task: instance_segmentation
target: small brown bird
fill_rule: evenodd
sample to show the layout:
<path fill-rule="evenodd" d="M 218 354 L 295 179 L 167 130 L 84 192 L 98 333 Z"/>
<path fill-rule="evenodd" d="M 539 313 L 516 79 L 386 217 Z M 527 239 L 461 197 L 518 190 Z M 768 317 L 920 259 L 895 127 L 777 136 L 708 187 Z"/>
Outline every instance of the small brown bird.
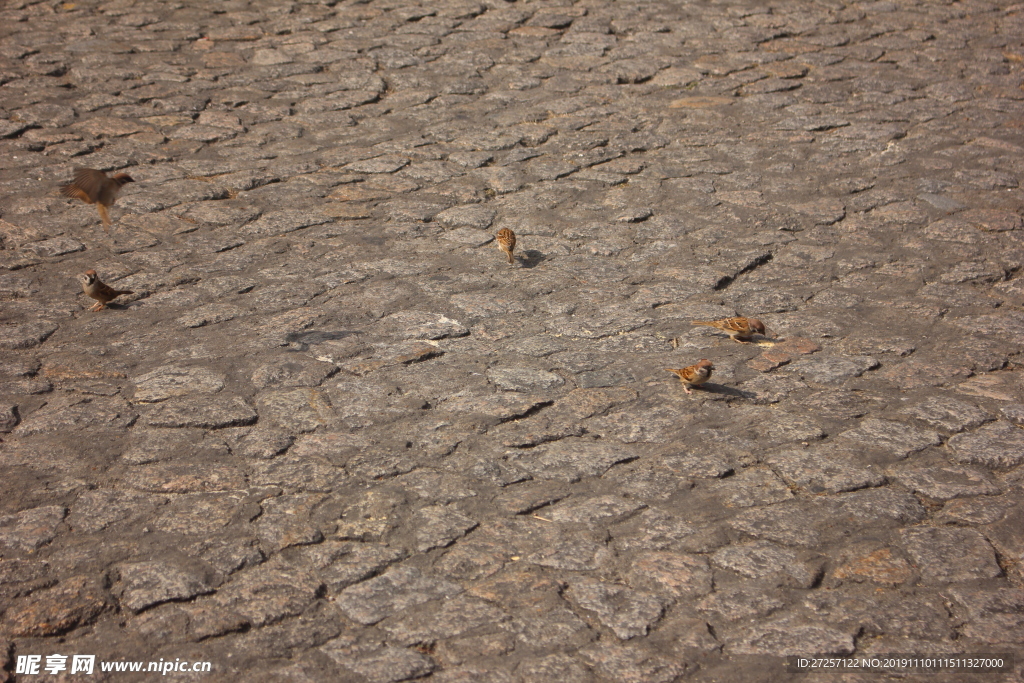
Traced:
<path fill-rule="evenodd" d="M 500 229 L 496 236 L 497 245 L 507 256 L 509 265 L 514 265 L 513 253 L 516 245 L 516 237 L 514 232 L 507 228 Z"/>
<path fill-rule="evenodd" d="M 711 377 L 714 367 L 711 361 L 702 358 L 698 363 L 681 369 L 666 369 L 678 376 L 683 385 L 684 391 L 688 394 L 692 394 L 690 387 L 694 386 L 698 386 L 706 382 Z"/>
<path fill-rule="evenodd" d="M 94 299 L 98 302 L 91 307 L 90 311 L 99 311 L 105 309 L 105 305 L 120 295 L 125 294 L 132 294 L 132 290 L 117 290 L 102 282 L 99 278 L 95 270 L 91 269 L 79 275 L 77 279 L 81 282 L 83 291 L 89 297 Z"/>
<path fill-rule="evenodd" d="M 66 197 L 79 199 L 88 204 L 96 203 L 105 231 L 109 231 L 110 221 L 108 208 L 114 204 L 121 188 L 127 183 L 135 181 L 128 174 L 119 173 L 109 178 L 104 171 L 80 167 L 76 167 L 73 181 L 69 184 L 62 187 L 60 192 Z"/>
<path fill-rule="evenodd" d="M 700 325 L 712 327 L 726 332 L 733 340 L 742 343 L 749 343 L 749 340 L 756 334 L 766 336 L 766 329 L 762 321 L 755 318 L 735 317 L 714 321 L 690 321 L 694 325 Z"/>

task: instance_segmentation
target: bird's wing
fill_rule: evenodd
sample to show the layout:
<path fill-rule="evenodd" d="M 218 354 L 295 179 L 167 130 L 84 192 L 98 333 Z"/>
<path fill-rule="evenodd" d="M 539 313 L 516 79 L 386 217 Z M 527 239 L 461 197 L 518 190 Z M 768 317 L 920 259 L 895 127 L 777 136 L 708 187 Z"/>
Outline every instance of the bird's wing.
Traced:
<path fill-rule="evenodd" d="M 92 203 L 98 200 L 105 185 L 109 180 L 104 172 L 98 170 L 85 168 L 76 168 L 73 182 L 64 188 L 65 194 Z M 79 193 L 73 193 L 76 189 Z"/>

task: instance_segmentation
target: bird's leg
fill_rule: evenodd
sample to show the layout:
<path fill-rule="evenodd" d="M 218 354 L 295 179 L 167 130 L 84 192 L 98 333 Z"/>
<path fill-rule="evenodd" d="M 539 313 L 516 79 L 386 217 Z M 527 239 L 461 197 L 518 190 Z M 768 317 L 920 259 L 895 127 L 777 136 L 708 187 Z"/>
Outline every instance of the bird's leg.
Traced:
<path fill-rule="evenodd" d="M 684 387 L 684 392 L 689 395 L 692 395 L 693 392 L 692 391 L 689 387 L 684 384 L 683 389 Z"/>
<path fill-rule="evenodd" d="M 97 312 L 104 309 L 105 305 L 101 302 L 97 302 L 89 309 L 92 311 Z"/>
<path fill-rule="evenodd" d="M 101 203 L 97 202 L 97 208 L 103 224 L 105 232 L 109 232 L 109 227 L 111 223 L 108 211 L 106 206 Z"/>

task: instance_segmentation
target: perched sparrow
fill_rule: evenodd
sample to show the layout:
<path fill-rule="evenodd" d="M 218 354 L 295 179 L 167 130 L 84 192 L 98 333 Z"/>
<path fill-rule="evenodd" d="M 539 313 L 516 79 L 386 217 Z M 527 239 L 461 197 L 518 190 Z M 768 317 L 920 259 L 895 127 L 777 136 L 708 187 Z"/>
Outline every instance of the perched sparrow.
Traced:
<path fill-rule="evenodd" d="M 694 386 L 698 386 L 710 379 L 714 368 L 712 362 L 706 359 L 701 359 L 698 363 L 681 369 L 667 369 L 667 371 L 674 373 L 678 376 L 683 385 L 684 391 L 688 394 L 692 394 L 690 387 Z"/>
<path fill-rule="evenodd" d="M 692 325 L 700 325 L 712 327 L 724 331 L 735 341 L 742 343 L 749 343 L 749 341 L 755 334 L 766 335 L 766 329 L 763 323 L 755 318 L 735 317 L 714 321 L 692 321 Z"/>
<path fill-rule="evenodd" d="M 516 245 L 516 237 L 513 231 L 507 228 L 500 229 L 496 236 L 497 245 L 507 256 L 510 265 L 514 265 L 513 253 Z"/>
<path fill-rule="evenodd" d="M 82 285 L 83 293 L 97 301 L 90 310 L 97 311 L 104 309 L 106 303 L 108 303 L 118 296 L 124 294 L 132 294 L 133 292 L 129 290 L 116 290 L 104 283 L 99 279 L 95 270 L 91 269 L 77 276 Z"/>
<path fill-rule="evenodd" d="M 88 168 L 76 167 L 74 179 L 70 184 L 61 187 L 61 193 L 66 197 L 79 199 L 88 204 L 95 203 L 104 226 L 105 231 L 109 231 L 110 221 L 108 208 L 114 204 L 118 193 L 123 185 L 134 181 L 130 176 L 124 173 L 119 173 L 110 178 L 102 171 Z"/>

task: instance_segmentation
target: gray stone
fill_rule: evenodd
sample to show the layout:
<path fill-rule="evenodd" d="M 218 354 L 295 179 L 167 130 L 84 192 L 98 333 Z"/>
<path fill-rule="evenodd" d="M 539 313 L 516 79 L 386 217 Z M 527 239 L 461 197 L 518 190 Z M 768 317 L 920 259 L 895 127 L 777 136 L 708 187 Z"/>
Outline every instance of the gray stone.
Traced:
<path fill-rule="evenodd" d="M 215 393 L 224 387 L 224 376 L 207 369 L 199 367 L 165 366 L 133 379 L 135 386 L 134 400 L 143 403 L 159 402 L 175 396 L 184 396 L 193 392 L 204 393 Z"/>
<path fill-rule="evenodd" d="M 726 478 L 712 484 L 709 489 L 722 499 L 727 507 L 749 507 L 759 505 L 767 505 L 791 499 L 793 495 L 786 484 L 770 470 L 761 468 L 750 468 L 742 471 L 734 476 Z"/>
<path fill-rule="evenodd" d="M 349 586 L 377 575 L 384 569 L 394 563 L 406 559 L 408 552 L 379 543 L 361 543 L 341 541 L 326 541 L 318 544 L 301 548 L 302 557 L 311 563 L 317 570 L 317 574 L 324 582 L 329 592 L 333 595 L 338 593 Z"/>
<path fill-rule="evenodd" d="M 942 441 L 941 435 L 933 431 L 921 429 L 899 422 L 874 418 L 864 419 L 857 428 L 839 434 L 837 438 L 867 447 L 881 450 L 899 458 L 904 458 L 929 446 L 939 445 Z"/>
<path fill-rule="evenodd" d="M 300 229 L 332 222 L 334 220 L 329 216 L 315 212 L 287 210 L 265 213 L 257 220 L 242 227 L 241 231 L 245 234 L 263 237 L 286 234 Z"/>
<path fill-rule="evenodd" d="M 245 310 L 232 304 L 225 304 L 213 303 L 200 306 L 175 320 L 184 328 L 196 328 L 228 321 L 245 314 Z"/>
<path fill-rule="evenodd" d="M 533 368 L 523 367 L 496 367 L 488 370 L 487 375 L 489 380 L 503 390 L 508 391 L 526 392 L 538 390 L 546 390 L 564 385 L 564 379 L 553 373 Z"/>
<path fill-rule="evenodd" d="M 437 667 L 430 658 L 416 651 L 390 646 L 367 653 L 353 652 L 351 647 L 338 647 L 328 642 L 321 650 L 342 666 L 357 673 L 370 683 L 395 683 L 402 681 L 421 678 L 430 674 Z"/>
<path fill-rule="evenodd" d="M 644 508 L 644 504 L 621 497 L 609 495 L 565 501 L 545 510 L 541 514 L 552 521 L 561 523 L 578 524 L 589 524 L 620 520 L 624 517 Z"/>
<path fill-rule="evenodd" d="M 688 665 L 675 656 L 667 656 L 641 644 L 620 644 L 613 642 L 602 642 L 582 650 L 582 657 L 607 679 L 627 683 L 673 683 L 686 673 Z"/>
<path fill-rule="evenodd" d="M 1007 587 L 991 588 L 953 587 L 949 591 L 967 617 L 967 622 L 963 628 L 964 635 L 984 643 L 1018 643 L 1024 634 L 1024 591 L 1018 588 Z"/>
<path fill-rule="evenodd" d="M 201 397 L 190 396 L 174 398 L 157 405 L 145 414 L 145 424 L 156 427 L 196 427 L 213 429 L 246 425 L 254 423 L 257 418 L 256 412 L 242 398 L 235 396 Z"/>
<path fill-rule="evenodd" d="M 104 490 L 84 491 L 71 507 L 67 522 L 72 529 L 87 533 L 96 533 L 120 521 L 151 514 L 161 502 L 152 495 L 130 491 Z"/>
<path fill-rule="evenodd" d="M 470 205 L 450 208 L 439 213 L 434 216 L 434 221 L 448 228 L 454 228 L 467 227 L 479 230 L 485 230 L 491 226 L 496 214 L 495 209 L 482 205 Z"/>
<path fill-rule="evenodd" d="M 972 529 L 955 528 L 917 527 L 900 531 L 902 541 L 921 572 L 922 580 L 929 583 L 952 583 L 992 578 L 1003 575 L 997 562 L 994 550 L 982 534 Z"/>
<path fill-rule="evenodd" d="M 393 334 L 402 339 L 424 339 L 433 340 L 454 337 L 461 337 L 469 334 L 469 330 L 460 323 L 441 314 L 415 311 L 402 311 L 388 316 L 381 321 L 379 327 L 381 334 Z"/>
<path fill-rule="evenodd" d="M 41 344 L 59 328 L 56 323 L 41 321 L 32 323 L 18 324 L 8 324 L 0 325 L 0 349 L 13 350 L 32 348 Z"/>
<path fill-rule="evenodd" d="M 382 622 L 379 626 L 389 633 L 394 642 L 404 645 L 411 645 L 424 642 L 453 638 L 486 625 L 498 625 L 509 618 L 502 610 L 483 600 L 463 594 L 444 601 L 440 607 L 404 617 L 397 615 Z"/>
<path fill-rule="evenodd" d="M 311 513 L 323 499 L 322 494 L 296 494 L 267 499 L 262 504 L 263 512 L 256 525 L 256 533 L 265 552 L 271 554 L 292 546 L 314 544 L 323 540 L 323 535 L 319 528 L 311 521 Z"/>
<path fill-rule="evenodd" d="M 716 588 L 715 592 L 705 597 L 696 604 L 696 609 L 702 612 L 712 614 L 729 621 L 734 621 L 766 616 L 782 609 L 787 604 L 781 597 L 780 591 L 766 591 L 761 584 L 746 584 L 739 586 Z M 745 566 L 745 558 L 739 554 L 732 557 L 724 557 L 725 561 L 738 561 Z"/>
<path fill-rule="evenodd" d="M 417 552 L 425 552 L 434 548 L 445 547 L 449 545 L 477 526 L 476 521 L 447 506 L 435 505 L 420 509 L 413 517 L 414 535 Z"/>
<path fill-rule="evenodd" d="M 632 585 L 642 588 L 668 599 L 700 597 L 712 592 L 712 572 L 705 557 L 683 553 L 662 551 L 658 552 L 646 553 L 635 561 L 631 569 Z"/>
<path fill-rule="evenodd" d="M 886 480 L 883 474 L 868 469 L 848 464 L 834 458 L 826 457 L 826 453 L 835 452 L 835 448 L 821 447 L 810 449 L 790 449 L 768 455 L 765 460 L 787 483 L 816 494 L 824 492 L 835 493 L 882 485 Z"/>
<path fill-rule="evenodd" d="M 24 245 L 24 248 L 32 251 L 37 255 L 41 257 L 52 257 L 59 256 L 86 250 L 86 245 L 76 239 L 70 238 L 54 238 Z"/>
<path fill-rule="evenodd" d="M 811 358 L 801 359 L 787 366 L 787 371 L 799 375 L 803 380 L 823 384 L 831 384 L 841 382 L 861 375 L 865 372 L 877 368 L 880 364 L 878 360 L 870 357 L 848 357 L 844 358 L 824 356 L 816 356 Z"/>
<path fill-rule="evenodd" d="M 854 637 L 855 631 L 836 628 L 829 623 L 800 623 L 799 620 L 781 618 L 766 624 L 752 626 L 745 630 L 734 639 L 727 640 L 727 645 L 731 651 L 737 654 L 756 655 L 768 655 L 777 657 L 800 656 L 809 648 L 813 651 L 835 655 L 852 654 L 855 650 Z"/>
<path fill-rule="evenodd" d="M 317 387 L 337 371 L 337 367 L 330 363 L 308 359 L 292 357 L 282 357 L 261 366 L 254 371 L 251 380 L 256 387 L 261 389 L 270 386 L 293 387 Z"/>
<path fill-rule="evenodd" d="M 994 419 L 988 412 L 970 403 L 949 397 L 932 397 L 904 411 L 908 415 L 920 419 L 933 427 L 942 428 L 955 432 L 972 429 Z"/>
<path fill-rule="evenodd" d="M 136 421 L 136 414 L 126 402 L 118 398 L 95 397 L 86 399 L 63 407 L 60 402 L 48 405 L 30 414 L 14 429 L 13 433 L 20 436 L 57 432 L 64 433 L 70 430 L 87 430 L 117 428 L 126 428 Z"/>
<path fill-rule="evenodd" d="M 31 552 L 50 542 L 56 535 L 58 526 L 65 517 L 67 510 L 61 506 L 44 506 L 22 511 L 16 514 L 0 517 L 0 545 L 10 550 L 25 552 Z"/>
<path fill-rule="evenodd" d="M 552 479 L 572 482 L 586 476 L 600 476 L 615 464 L 635 459 L 639 455 L 628 446 L 616 445 L 576 438 L 567 438 L 550 445 L 534 448 L 518 457 L 512 462 L 535 476 L 545 479 Z"/>
<path fill-rule="evenodd" d="M 198 563 L 145 561 L 119 565 L 116 569 L 118 578 L 114 588 L 122 605 L 135 613 L 153 605 L 172 600 L 181 600 L 212 592 L 218 583 L 212 571 Z"/>
<path fill-rule="evenodd" d="M 565 596 L 581 608 L 595 612 L 601 623 L 613 631 L 618 638 L 625 640 L 638 636 L 646 635 L 651 626 L 660 618 L 666 605 L 665 601 L 653 595 L 633 590 L 624 585 L 607 583 L 593 580 L 583 579 L 570 583 Z"/>
<path fill-rule="evenodd" d="M 890 468 L 887 473 L 890 477 L 915 493 L 919 493 L 933 499 L 945 501 L 953 498 L 983 495 L 994 495 L 1001 492 L 1001 488 L 987 472 L 971 468 L 954 466 L 934 467 L 920 467 L 902 466 Z"/>
<path fill-rule="evenodd" d="M 209 606 L 222 611 L 231 610 L 245 618 L 255 628 L 303 613 L 316 598 L 323 585 L 308 572 L 288 566 L 281 562 L 274 561 L 246 569 L 232 576 L 230 582 L 218 590 L 214 595 L 196 602 L 197 606 Z"/>
<path fill-rule="evenodd" d="M 20 421 L 20 417 L 17 405 L 7 404 L 0 404 L 0 433 L 7 433 L 11 431 L 17 426 Z"/>
<path fill-rule="evenodd" d="M 297 388 L 293 389 L 280 389 L 264 391 L 257 395 L 256 400 L 258 411 L 263 419 L 290 433 L 305 433 L 333 423 L 335 416 L 329 397 L 326 392 L 313 388 Z"/>
<path fill-rule="evenodd" d="M 26 638 L 60 635 L 78 626 L 90 624 L 101 614 L 108 604 L 108 596 L 101 582 L 90 576 L 73 576 L 62 580 L 57 586 L 33 593 L 29 600 L 8 606 L 4 617 L 12 636 Z"/>
<path fill-rule="evenodd" d="M 344 167 L 345 170 L 360 173 L 380 174 L 385 173 L 392 173 L 402 168 L 408 164 L 410 160 L 408 158 L 396 155 L 385 155 L 382 156 L 351 163 Z"/>
<path fill-rule="evenodd" d="M 1024 462 L 1024 433 L 1020 428 L 1005 422 L 998 422 L 983 426 L 976 430 L 956 435 L 949 440 L 948 445 L 957 461 L 966 464 L 975 464 L 997 469 L 1014 467 Z"/>
<path fill-rule="evenodd" d="M 730 546 L 717 551 L 711 557 L 711 561 L 717 566 L 728 569 L 748 578 L 777 585 L 805 588 L 809 588 L 819 579 L 822 569 L 821 560 L 803 561 L 796 552 L 765 541 L 759 541 L 752 544 Z"/>
<path fill-rule="evenodd" d="M 411 607 L 433 600 L 451 598 L 464 591 L 457 584 L 425 575 L 413 567 L 402 566 L 393 569 L 381 575 L 346 588 L 338 595 L 337 602 L 340 609 L 352 620 L 365 625 L 375 624 L 385 618 L 401 612 Z"/>
<path fill-rule="evenodd" d="M 239 515 L 243 513 L 241 509 L 245 496 L 240 492 L 226 492 L 224 493 L 206 493 L 179 495 L 162 502 L 168 503 L 159 508 L 159 512 L 153 523 L 156 528 L 166 532 L 187 535 L 204 535 L 211 534 L 227 526 Z M 139 501 L 143 504 L 154 497 L 139 496 Z M 117 501 L 122 503 L 126 496 Z M 75 512 L 80 514 L 80 510 L 76 507 Z"/>

